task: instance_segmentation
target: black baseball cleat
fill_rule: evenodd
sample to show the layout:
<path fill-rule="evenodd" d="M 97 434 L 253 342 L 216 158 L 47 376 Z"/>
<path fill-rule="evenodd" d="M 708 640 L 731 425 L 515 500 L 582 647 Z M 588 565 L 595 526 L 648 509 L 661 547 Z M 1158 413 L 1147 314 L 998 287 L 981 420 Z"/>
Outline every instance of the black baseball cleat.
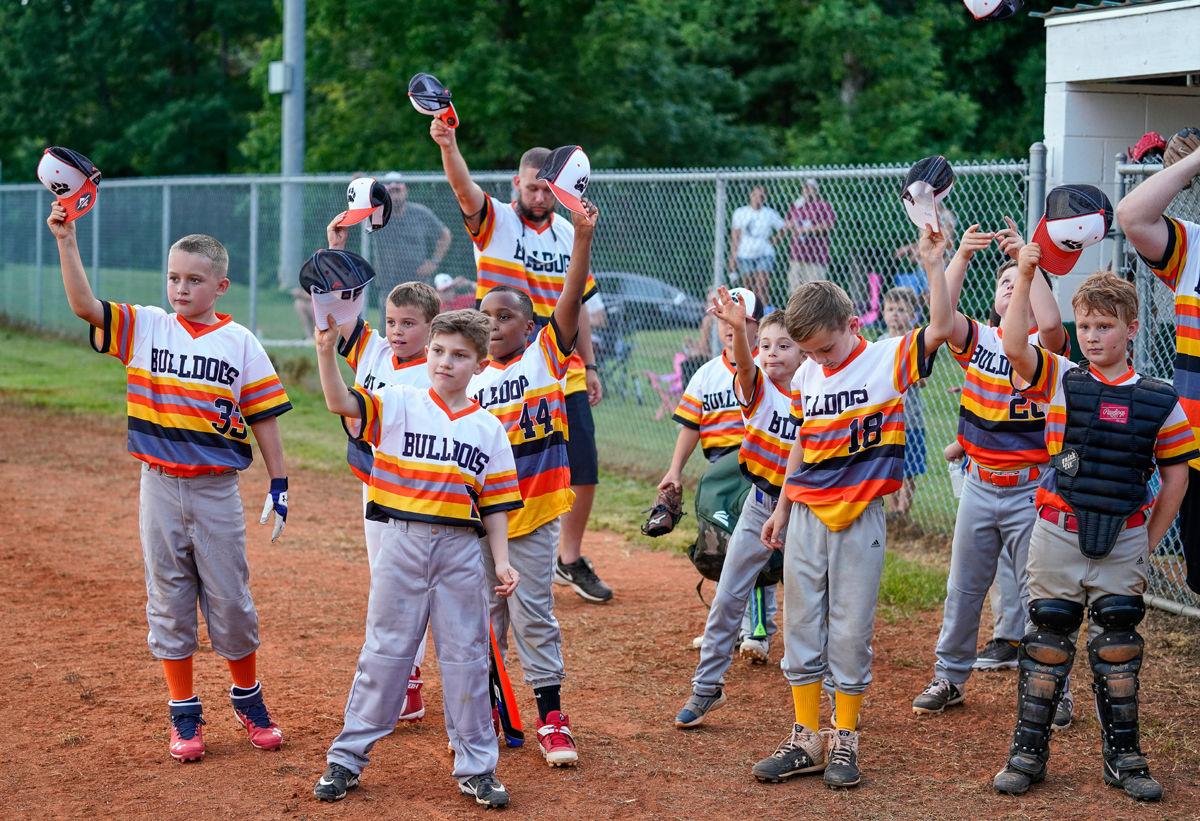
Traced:
<path fill-rule="evenodd" d="M 1103 777 L 1106 784 L 1122 790 L 1137 801 L 1154 802 L 1161 800 L 1163 795 L 1163 787 L 1150 774 L 1146 760 L 1140 753 L 1125 754 L 1105 756 Z"/>
<path fill-rule="evenodd" d="M 855 787 L 860 784 L 861 776 L 857 761 L 859 732 L 841 729 L 830 730 L 831 744 L 823 778 L 826 786 L 834 789 Z"/>
<path fill-rule="evenodd" d="M 314 787 L 313 793 L 318 800 L 330 802 L 341 800 L 347 795 L 348 791 L 356 788 L 359 784 L 359 776 L 340 764 L 332 763 L 327 768 Z"/>
<path fill-rule="evenodd" d="M 510 800 L 509 796 L 503 785 L 499 782 L 494 773 L 487 773 L 467 778 L 459 782 L 460 791 L 464 794 L 472 796 L 476 803 L 489 808 L 501 808 L 507 806 Z"/>
<path fill-rule="evenodd" d="M 979 652 L 976 659 L 971 668 L 978 671 L 997 671 L 1009 669 L 1016 669 L 1018 665 L 1018 653 L 1016 644 L 1007 640 L 993 638 Z"/>
<path fill-rule="evenodd" d="M 581 556 L 578 560 L 566 565 L 561 559 L 556 557 L 555 563 L 554 582 L 570 586 L 581 597 L 590 602 L 599 603 L 607 602 L 613 598 L 613 591 L 595 574 L 591 560 Z"/>
<path fill-rule="evenodd" d="M 820 772 L 825 769 L 825 748 L 824 739 L 816 732 L 800 724 L 794 724 L 792 732 L 771 755 L 755 764 L 752 769 L 752 775 L 759 781 L 770 783 L 778 783 L 797 775 Z"/>
<path fill-rule="evenodd" d="M 993 786 L 996 791 L 1005 794 L 1016 796 L 1024 795 L 1034 783 L 1038 783 L 1044 780 L 1046 771 L 1044 764 L 1038 773 L 1031 774 L 1008 764 L 993 778 Z"/>

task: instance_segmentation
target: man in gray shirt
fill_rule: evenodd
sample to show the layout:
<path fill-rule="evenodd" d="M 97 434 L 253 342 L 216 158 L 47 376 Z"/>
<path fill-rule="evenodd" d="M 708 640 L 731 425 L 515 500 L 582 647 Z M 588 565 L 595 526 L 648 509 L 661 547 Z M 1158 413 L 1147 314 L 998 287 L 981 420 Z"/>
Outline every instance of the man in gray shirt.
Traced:
<path fill-rule="evenodd" d="M 414 280 L 431 284 L 451 241 L 451 231 L 425 206 L 408 200 L 407 187 L 399 173 L 389 172 L 382 179 L 392 199 L 393 209 L 391 218 L 387 226 L 370 236 L 370 257 L 378 276 L 374 289 L 380 309 L 380 331 L 387 326 L 382 312 L 387 295 L 397 284 Z"/>

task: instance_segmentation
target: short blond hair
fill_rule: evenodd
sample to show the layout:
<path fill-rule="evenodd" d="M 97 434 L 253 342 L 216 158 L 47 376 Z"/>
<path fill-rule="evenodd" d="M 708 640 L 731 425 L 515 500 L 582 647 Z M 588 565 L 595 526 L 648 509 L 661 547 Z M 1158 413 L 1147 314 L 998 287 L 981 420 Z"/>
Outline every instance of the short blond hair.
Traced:
<path fill-rule="evenodd" d="M 402 283 L 394 287 L 388 295 L 387 299 L 390 304 L 396 307 L 415 307 L 423 312 L 426 322 L 431 322 L 441 310 L 441 301 L 436 291 L 429 284 L 414 281 Z"/>
<path fill-rule="evenodd" d="M 229 258 L 227 250 L 223 244 L 215 238 L 206 234 L 190 234 L 179 239 L 171 246 L 171 250 L 177 250 L 198 255 L 209 259 L 215 269 L 223 276 L 227 276 Z"/>
<path fill-rule="evenodd" d="M 781 310 L 775 310 L 759 321 L 759 332 L 771 326 L 780 326 L 786 331 L 787 329 L 785 311 Z"/>
<path fill-rule="evenodd" d="M 477 353 L 480 360 L 487 359 L 489 341 L 491 334 L 491 321 L 487 315 L 475 309 L 461 309 L 437 314 L 432 321 L 430 331 L 430 338 L 439 335 L 459 334 L 466 338 Z"/>
<path fill-rule="evenodd" d="M 854 314 L 854 307 L 848 295 L 840 286 L 825 279 L 800 285 L 792 292 L 785 310 L 785 323 L 790 337 L 799 344 L 822 330 L 839 330 L 845 327 Z"/>
<path fill-rule="evenodd" d="M 1092 273 L 1080 286 L 1072 297 L 1072 306 L 1076 315 L 1083 309 L 1115 317 L 1130 325 L 1138 316 L 1139 303 L 1136 289 L 1133 284 L 1117 276 L 1109 270 Z"/>

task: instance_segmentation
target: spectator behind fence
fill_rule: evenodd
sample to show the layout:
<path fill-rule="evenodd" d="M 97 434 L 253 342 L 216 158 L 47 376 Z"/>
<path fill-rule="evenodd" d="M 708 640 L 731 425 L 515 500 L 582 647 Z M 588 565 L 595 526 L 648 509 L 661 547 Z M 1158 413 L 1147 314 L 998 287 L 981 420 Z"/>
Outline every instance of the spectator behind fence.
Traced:
<path fill-rule="evenodd" d="M 766 205 L 766 189 L 760 185 L 751 189 L 749 198 L 750 204 L 736 209 L 732 215 L 729 259 L 728 266 L 731 281 L 751 289 L 765 305 L 769 300 L 769 278 L 775 267 L 775 250 L 772 243 L 777 233 L 785 226 L 785 222 L 777 211 Z"/>
<path fill-rule="evenodd" d="M 382 179 L 392 199 L 393 209 L 389 224 L 372 235 L 370 243 L 370 259 L 377 273 L 377 278 L 373 286 L 381 313 L 381 328 L 385 326 L 383 313 L 387 295 L 395 285 L 413 280 L 432 284 L 435 275 L 451 243 L 451 232 L 428 207 L 408 200 L 407 187 L 399 173 L 389 172 Z"/>
<path fill-rule="evenodd" d="M 836 214 L 831 204 L 820 198 L 816 178 L 807 178 L 800 196 L 789 209 L 786 223 L 791 234 L 790 257 L 788 273 L 788 293 L 805 282 L 828 279 L 830 259 L 830 233 L 836 221 Z"/>
<path fill-rule="evenodd" d="M 441 310 L 446 311 L 470 308 L 475 308 L 475 302 L 473 294 L 474 282 L 461 276 L 453 277 L 444 273 L 434 275 L 433 284 L 441 304 Z"/>

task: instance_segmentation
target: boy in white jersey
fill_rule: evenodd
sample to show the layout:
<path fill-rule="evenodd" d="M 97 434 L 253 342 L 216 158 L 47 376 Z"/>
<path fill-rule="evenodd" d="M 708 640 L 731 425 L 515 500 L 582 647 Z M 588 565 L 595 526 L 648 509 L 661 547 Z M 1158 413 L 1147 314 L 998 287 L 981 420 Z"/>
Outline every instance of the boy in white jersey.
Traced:
<path fill-rule="evenodd" d="M 721 287 L 713 301 L 713 314 L 734 329 L 734 358 L 737 363 L 733 384 L 746 427 L 738 455 L 742 472 L 754 486 L 744 503 L 729 542 L 705 628 L 700 661 L 696 669 L 690 698 L 674 719 L 676 728 L 691 728 L 701 723 L 707 713 L 725 703 L 724 676 L 728 670 L 739 625 L 758 575 L 768 564 L 772 551 L 760 543 L 760 531 L 776 505 L 784 477 L 784 469 L 798 428 L 791 414 L 793 395 L 791 381 L 803 358 L 797 343 L 788 335 L 783 311 L 772 312 L 759 323 L 759 364 L 755 364 L 746 330 L 747 319 L 744 301 L 733 299 L 726 288 Z"/>
<path fill-rule="evenodd" d="M 707 462 L 711 463 L 739 449 L 745 433 L 742 411 L 734 391 L 735 357 L 735 330 L 730 324 L 718 319 L 723 352 L 700 367 L 690 379 L 672 417 L 680 426 L 670 466 L 657 488 L 661 490 L 671 486 L 681 493 L 683 469 L 698 444 Z M 743 619 L 737 651 L 752 663 L 765 664 L 768 658 L 770 640 L 775 632 L 776 588 L 772 586 L 756 590 Z M 750 289 L 736 288 L 729 292 L 748 306 L 745 330 L 752 353 L 756 352 L 759 326 L 764 310 L 762 303 Z M 703 641 L 703 635 L 693 639 L 693 648 L 699 649 Z"/>
<path fill-rule="evenodd" d="M 509 515 L 509 559 L 524 581 L 514 596 L 505 601 L 494 596 L 491 601 L 491 624 L 502 654 L 505 650 L 510 622 L 526 682 L 533 688 L 539 715 L 537 735 L 539 748 L 550 766 L 576 765 L 578 755 L 568 716 L 561 710 L 561 684 L 565 676 L 559 625 L 553 613 L 553 568 L 559 539 L 560 517 L 570 510 L 573 500 L 568 461 L 565 383 L 577 333 L 584 288 L 590 266 L 590 250 L 598 212 L 590 202 L 582 200 L 588 216 L 573 213 L 573 247 L 562 292 L 547 324 L 528 342 L 536 321 L 530 297 L 520 288 L 497 286 L 484 295 L 480 309 L 492 320 L 487 367 L 472 380 L 467 392 L 504 424 L 515 455 L 523 507 Z M 491 575 L 491 562 L 485 552 L 485 566 Z"/>
<path fill-rule="evenodd" d="M 46 223 L 57 240 L 66 297 L 75 314 L 90 323 L 92 348 L 121 360 L 127 370 L 128 450 L 142 462 L 139 519 L 147 592 L 148 644 L 153 655 L 161 660 L 170 695 L 170 756 L 181 761 L 197 761 L 205 755 L 202 707 L 193 685 L 193 656 L 198 646 L 197 604 L 204 614 L 213 651 L 227 660 L 233 682 L 230 695 L 236 716 L 256 748 L 277 750 L 282 744 L 282 732 L 270 719 L 255 672 L 259 621 L 248 586 L 244 515 L 236 474 L 250 465 L 253 455 L 247 434 L 252 429 L 272 481 L 260 523 L 275 511 L 274 541 L 281 534 L 287 513 L 287 479 L 276 417 L 292 408 L 266 353 L 251 332 L 215 310 L 215 301 L 229 289 L 227 249 L 209 235 L 189 235 L 175 242 L 168 255 L 167 292 L 173 315 L 160 308 L 101 301 L 94 297 L 79 255 L 74 222 L 65 222 L 66 212 L 56 202 Z"/>
<path fill-rule="evenodd" d="M 785 652 L 782 667 L 791 686 L 795 718 L 791 733 L 772 755 L 756 764 L 751 773 L 761 781 L 776 782 L 799 774 L 821 772 L 828 787 L 853 787 L 859 783 L 857 726 L 863 693 L 871 680 L 873 622 L 884 558 L 886 530 L 881 498 L 901 487 L 905 451 L 904 392 L 931 372 L 933 354 L 949 333 L 951 315 L 943 273 L 944 238 L 925 227 L 918 245 L 930 284 L 930 324 L 900 337 L 869 343 L 858 333 L 860 324 L 848 296 L 839 286 L 825 281 L 802 284 L 791 296 L 786 312 L 788 332 L 808 358 L 796 373 L 793 414 L 801 426 L 787 463 L 785 492 L 761 532 L 763 544 L 777 550 L 784 546 Z M 835 728 L 824 732 L 832 739 L 827 765 L 824 739 L 818 732 L 822 679 L 828 674 L 835 688 Z"/>
<path fill-rule="evenodd" d="M 439 315 L 432 324 L 428 360 L 432 388 L 425 390 L 395 384 L 375 393 L 358 386 L 348 392 L 335 359 L 336 328 L 317 332 L 318 361 L 327 408 L 342 417 L 347 430 L 375 447 L 365 516 L 384 527 L 372 569 L 365 639 L 346 706 L 343 729 L 327 752 L 328 767 L 313 789 L 317 799 L 337 801 L 357 785 L 373 745 L 394 729 L 405 699 L 405 681 L 427 626 L 432 626 L 442 679 L 446 727 L 455 756 L 453 772 L 461 791 L 487 807 L 506 806 L 509 796 L 494 775 L 499 753 L 488 698 L 488 625 L 485 605 L 486 583 L 478 538 L 485 532 L 499 582 L 495 593 L 508 597 L 516 587 L 519 575 L 507 564 L 508 511 L 522 507 L 512 453 L 502 425 L 465 394 L 468 383 L 484 366 L 490 322 L 479 312 L 468 310 Z"/>

